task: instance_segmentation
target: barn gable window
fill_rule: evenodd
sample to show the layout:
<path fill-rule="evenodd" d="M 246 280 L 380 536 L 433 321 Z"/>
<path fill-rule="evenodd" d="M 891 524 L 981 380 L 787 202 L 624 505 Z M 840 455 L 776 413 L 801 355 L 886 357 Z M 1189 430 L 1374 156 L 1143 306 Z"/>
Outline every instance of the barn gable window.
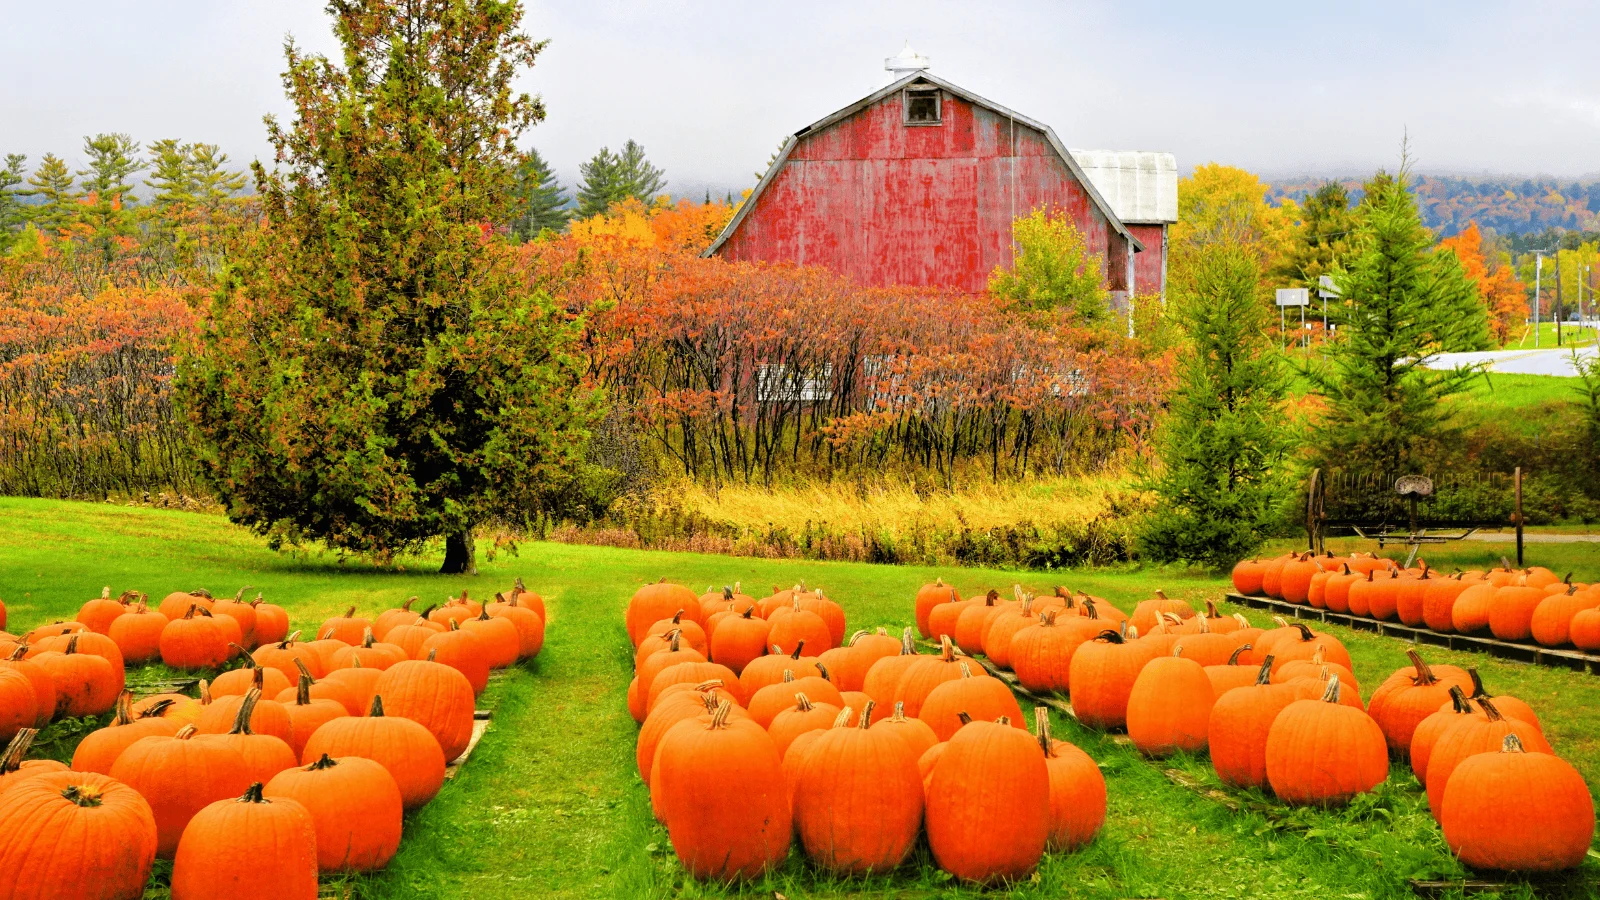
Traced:
<path fill-rule="evenodd" d="M 926 86 L 908 87 L 904 92 L 903 107 L 903 121 L 905 125 L 932 125 L 936 126 L 941 124 L 941 92 L 937 88 Z"/>

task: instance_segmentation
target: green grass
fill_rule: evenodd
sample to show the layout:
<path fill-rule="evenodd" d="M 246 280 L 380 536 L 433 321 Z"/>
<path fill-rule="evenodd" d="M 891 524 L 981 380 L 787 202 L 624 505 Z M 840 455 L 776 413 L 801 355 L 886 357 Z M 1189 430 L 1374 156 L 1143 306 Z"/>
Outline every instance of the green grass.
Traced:
<path fill-rule="evenodd" d="M 433 560 L 407 560 L 407 571 L 385 571 L 328 556 L 273 554 L 257 539 L 214 516 L 87 504 L 0 498 L 0 594 L 9 606 L 12 631 L 70 615 L 103 585 L 160 594 L 203 586 L 220 593 L 250 583 L 290 610 L 296 625 L 311 627 L 353 603 L 369 613 L 414 594 L 434 600 L 467 588 L 480 597 L 520 576 L 545 596 L 551 613 L 546 649 L 536 661 L 495 680 L 480 703 L 496 710 L 490 729 L 470 761 L 433 803 L 408 818 L 401 853 L 386 872 L 345 883 L 349 896 L 364 898 L 701 897 L 740 892 L 688 882 L 678 873 L 665 832 L 654 823 L 632 762 L 635 727 L 624 706 L 631 661 L 620 613 L 636 585 L 665 576 L 696 587 L 742 580 L 750 588 L 807 579 L 844 603 L 853 628 L 907 623 L 915 588 L 940 573 L 961 587 L 1064 584 L 1109 597 L 1126 608 L 1158 586 L 1193 601 L 1217 596 L 1224 582 L 1196 571 L 1165 570 L 1023 573 L 764 560 L 548 544 L 525 545 L 519 556 L 484 561 L 478 579 L 432 575 Z M 1206 786 L 1215 782 L 1203 757 L 1151 765 L 1125 746 L 1058 716 L 1053 727 L 1098 758 L 1107 777 L 1111 810 L 1101 838 L 1081 853 L 1047 858 L 1034 882 L 981 893 L 951 884 L 932 864 L 924 847 L 895 874 L 842 882 L 815 874 L 797 854 L 765 881 L 743 889 L 749 896 L 826 897 L 1220 897 L 1396 898 L 1412 896 L 1405 879 L 1466 875 L 1449 856 L 1408 771 L 1397 766 L 1384 789 L 1345 811 L 1292 811 L 1257 796 L 1262 811 L 1234 812 L 1169 780 L 1161 768 L 1174 768 Z M 1592 788 L 1600 784 L 1600 678 L 1431 649 L 1429 659 L 1479 665 L 1492 689 L 1519 695 L 1538 707 L 1553 743 L 1583 771 Z M 1365 692 L 1403 662 L 1403 646 L 1390 639 L 1332 628 L 1351 650 Z M 1593 861 L 1576 875 L 1542 885 L 1539 896 L 1590 897 L 1600 869 Z M 1533 552 L 1560 554 L 1586 577 L 1600 577 L 1600 548 L 1542 545 Z M 1517 884 L 1506 896 L 1534 896 L 1532 887 Z"/>
<path fill-rule="evenodd" d="M 1512 350 L 1557 349 L 1556 327 L 1554 322 L 1541 322 L 1537 332 L 1530 326 L 1525 326 L 1512 334 L 1513 339 L 1505 344 L 1499 349 Z M 1574 327 L 1573 323 L 1564 323 L 1562 327 L 1562 346 L 1578 346 L 1594 344 L 1594 331 L 1586 328 L 1580 331 Z"/>

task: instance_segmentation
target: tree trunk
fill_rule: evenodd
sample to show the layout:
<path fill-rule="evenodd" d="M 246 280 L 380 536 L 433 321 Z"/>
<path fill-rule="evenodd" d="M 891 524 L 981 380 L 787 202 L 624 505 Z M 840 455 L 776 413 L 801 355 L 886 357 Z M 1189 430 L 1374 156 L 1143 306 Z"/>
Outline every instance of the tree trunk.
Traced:
<path fill-rule="evenodd" d="M 474 576 L 478 574 L 475 562 L 475 547 L 471 530 L 468 528 L 460 532 L 452 533 L 446 536 L 445 558 L 440 570 L 441 574 L 465 574 Z"/>

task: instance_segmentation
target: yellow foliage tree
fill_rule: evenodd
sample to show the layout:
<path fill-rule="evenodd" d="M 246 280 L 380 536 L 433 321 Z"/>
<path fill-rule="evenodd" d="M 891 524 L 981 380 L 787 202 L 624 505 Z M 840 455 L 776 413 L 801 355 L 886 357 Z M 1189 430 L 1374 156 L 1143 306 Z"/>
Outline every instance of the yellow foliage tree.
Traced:
<path fill-rule="evenodd" d="M 1193 287 L 1197 263 L 1205 247 L 1217 245 L 1236 245 L 1248 254 L 1261 272 L 1271 272 L 1289 250 L 1298 217 L 1298 207 L 1290 200 L 1277 207 L 1267 201 L 1268 185 L 1248 170 L 1207 162 L 1179 181 L 1179 221 L 1170 228 L 1169 278 L 1175 291 L 1182 292 Z"/>

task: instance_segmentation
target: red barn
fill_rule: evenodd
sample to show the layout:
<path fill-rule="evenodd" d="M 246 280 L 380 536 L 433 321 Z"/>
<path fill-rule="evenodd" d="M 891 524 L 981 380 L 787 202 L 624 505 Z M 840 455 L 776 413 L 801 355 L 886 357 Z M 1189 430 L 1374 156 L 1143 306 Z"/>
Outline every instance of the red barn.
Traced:
<path fill-rule="evenodd" d="M 983 291 L 992 270 L 1013 260 L 1012 221 L 1044 206 L 1066 211 L 1104 262 L 1106 283 L 1122 305 L 1132 296 L 1155 296 L 1162 288 L 1165 225 L 1176 218 L 1176 175 L 1170 154 L 1102 154 L 1094 157 L 1093 178 L 1049 127 L 989 101 L 918 68 L 884 88 L 792 134 L 741 209 L 706 253 L 736 260 L 821 265 L 872 286 L 909 285 Z M 1114 187 L 1140 217 L 1131 225 L 1100 184 Z M 1170 176 L 1170 190 L 1155 184 Z"/>

